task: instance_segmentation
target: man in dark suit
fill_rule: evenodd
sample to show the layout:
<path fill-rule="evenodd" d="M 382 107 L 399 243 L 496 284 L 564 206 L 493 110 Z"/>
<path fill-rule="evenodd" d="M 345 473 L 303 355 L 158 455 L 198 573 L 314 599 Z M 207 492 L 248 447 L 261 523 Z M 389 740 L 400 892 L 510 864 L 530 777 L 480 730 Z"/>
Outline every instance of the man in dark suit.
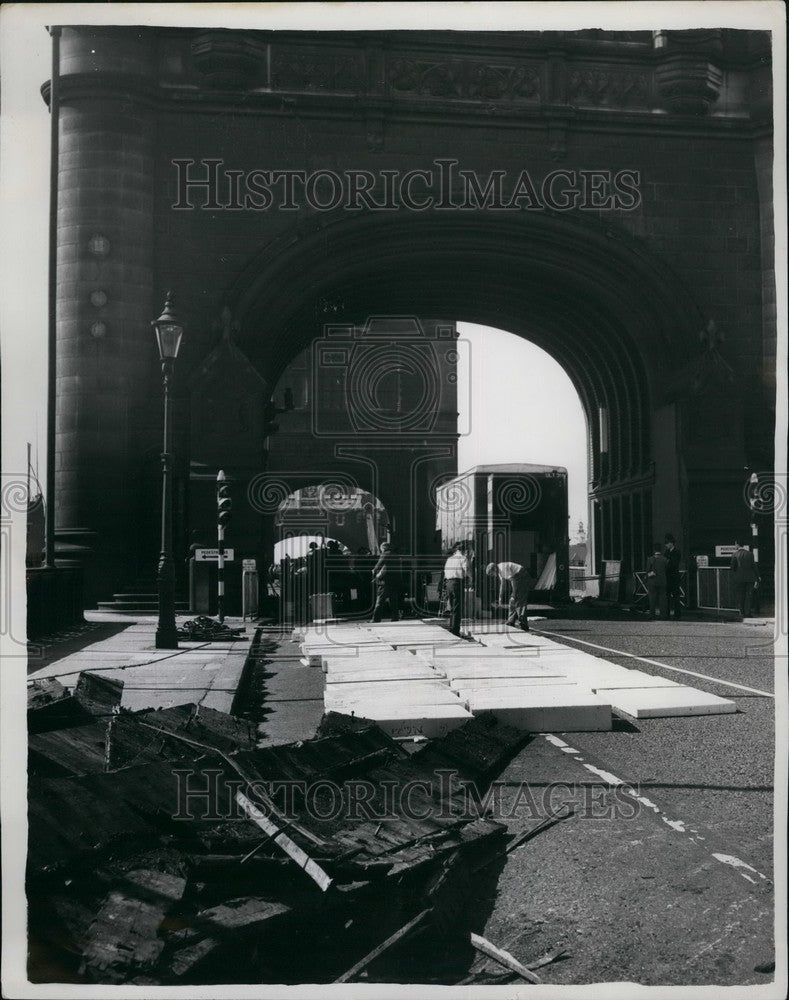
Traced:
<path fill-rule="evenodd" d="M 380 547 L 380 556 L 373 570 L 373 578 L 376 588 L 376 599 L 372 618 L 372 622 L 380 622 L 383 614 L 383 605 L 387 604 L 393 622 L 399 620 L 400 614 L 400 608 L 401 572 L 389 543 L 383 543 Z"/>
<path fill-rule="evenodd" d="M 735 553 L 731 556 L 730 566 L 733 576 L 733 580 L 739 608 L 744 618 L 749 616 L 751 608 L 751 601 L 754 590 L 758 585 L 759 579 L 758 565 L 752 552 L 738 541 L 736 543 L 737 548 Z"/>
<path fill-rule="evenodd" d="M 663 555 L 667 561 L 666 572 L 666 593 L 668 612 L 667 617 L 673 611 L 675 620 L 680 620 L 682 611 L 681 604 L 680 569 L 681 553 L 676 546 L 673 534 L 667 533 L 664 539 Z"/>

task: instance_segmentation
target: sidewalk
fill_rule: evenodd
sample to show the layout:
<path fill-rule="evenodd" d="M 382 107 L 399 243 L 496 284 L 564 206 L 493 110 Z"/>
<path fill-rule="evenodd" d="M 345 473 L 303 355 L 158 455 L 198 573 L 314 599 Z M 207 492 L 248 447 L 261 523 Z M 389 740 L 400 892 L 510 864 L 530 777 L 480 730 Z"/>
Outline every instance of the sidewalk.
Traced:
<path fill-rule="evenodd" d="M 229 713 L 242 675 L 256 627 L 254 623 L 228 617 L 226 624 L 232 628 L 244 628 L 246 638 L 208 642 L 179 641 L 179 650 L 156 650 L 155 645 L 156 617 L 143 615 L 132 617 L 86 612 L 88 621 L 116 624 L 119 630 L 110 636 L 90 642 L 91 633 L 87 633 L 85 645 L 75 651 L 71 642 L 67 647 L 70 651 L 58 659 L 55 647 L 46 651 L 47 664 L 28 674 L 27 680 L 54 679 L 72 691 L 83 671 L 99 675 L 123 685 L 121 707 L 131 711 L 164 708 L 190 703 Z M 176 623 L 180 626 L 190 616 L 179 616 Z"/>

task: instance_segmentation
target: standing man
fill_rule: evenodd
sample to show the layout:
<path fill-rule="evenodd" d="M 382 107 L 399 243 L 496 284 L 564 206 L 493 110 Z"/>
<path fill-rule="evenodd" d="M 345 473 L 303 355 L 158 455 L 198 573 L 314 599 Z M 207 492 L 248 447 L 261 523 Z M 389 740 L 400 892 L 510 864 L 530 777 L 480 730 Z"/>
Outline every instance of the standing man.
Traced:
<path fill-rule="evenodd" d="M 381 546 L 381 554 L 373 570 L 373 580 L 376 586 L 376 598 L 372 621 L 380 623 L 383 612 L 383 605 L 387 604 L 390 612 L 392 621 L 397 621 L 399 617 L 399 596 L 400 582 L 398 568 L 395 563 L 390 544 L 385 542 Z"/>
<path fill-rule="evenodd" d="M 646 585 L 648 591 L 650 614 L 653 619 L 658 617 L 656 611 L 659 607 L 661 619 L 665 620 L 669 617 L 668 610 L 667 594 L 668 590 L 667 576 L 669 561 L 662 551 L 658 541 L 654 546 L 654 553 L 647 561 Z"/>
<path fill-rule="evenodd" d="M 666 586 L 667 612 L 665 617 L 669 617 L 673 606 L 674 618 L 678 621 L 681 617 L 680 563 L 681 559 L 681 553 L 676 546 L 674 536 L 668 532 L 664 537 L 665 545 L 663 551 L 663 555 L 667 561 L 666 572 Z"/>
<path fill-rule="evenodd" d="M 758 585 L 759 579 L 758 566 L 751 551 L 737 540 L 736 545 L 736 552 L 732 555 L 730 563 L 739 608 L 744 619 L 750 615 L 752 597 L 754 590 Z"/>
<path fill-rule="evenodd" d="M 494 563 L 487 564 L 486 575 L 490 577 L 496 577 L 500 580 L 499 597 L 499 604 L 505 603 L 507 591 L 510 593 L 509 606 L 510 613 L 505 625 L 519 625 L 522 630 L 529 631 L 527 612 L 528 595 L 535 583 L 534 579 L 526 568 L 514 562 L 503 562 L 498 564 Z"/>
<path fill-rule="evenodd" d="M 460 637 L 461 620 L 464 616 L 466 580 L 471 578 L 469 563 L 465 553 L 463 542 L 455 543 L 450 555 L 446 561 L 444 569 L 445 584 L 450 621 L 449 628 L 453 635 Z"/>

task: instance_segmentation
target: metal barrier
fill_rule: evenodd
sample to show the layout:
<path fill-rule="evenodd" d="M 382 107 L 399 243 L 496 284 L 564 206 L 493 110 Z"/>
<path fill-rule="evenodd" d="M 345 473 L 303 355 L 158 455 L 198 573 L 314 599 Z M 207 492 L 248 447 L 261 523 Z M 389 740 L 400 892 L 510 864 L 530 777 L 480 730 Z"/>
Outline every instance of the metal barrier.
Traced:
<path fill-rule="evenodd" d="M 259 613 L 258 574 L 256 570 L 245 566 L 242 573 L 242 620 L 256 618 Z M 254 560 L 244 560 L 252 565 L 254 565 Z"/>
<path fill-rule="evenodd" d="M 599 583 L 600 579 L 598 575 L 587 575 L 586 568 L 579 566 L 577 567 L 569 566 L 569 576 L 570 596 L 579 598 L 588 597 L 599 597 Z"/>
<path fill-rule="evenodd" d="M 649 593 L 647 585 L 647 571 L 634 571 L 633 576 L 634 589 L 631 604 L 631 610 L 645 612 L 649 611 Z M 679 570 L 680 587 L 679 594 L 679 605 L 681 610 L 687 610 L 689 605 L 688 596 L 688 575 L 687 570 Z"/>
<path fill-rule="evenodd" d="M 730 567 L 697 567 L 697 605 L 700 610 L 723 611 L 735 612 L 739 611 Z"/>

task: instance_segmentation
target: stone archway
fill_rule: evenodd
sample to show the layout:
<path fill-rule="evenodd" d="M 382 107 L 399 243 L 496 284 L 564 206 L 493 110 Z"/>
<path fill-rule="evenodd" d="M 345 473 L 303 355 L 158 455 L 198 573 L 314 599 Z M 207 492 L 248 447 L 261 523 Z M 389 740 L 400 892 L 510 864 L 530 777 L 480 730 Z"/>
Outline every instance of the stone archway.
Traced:
<path fill-rule="evenodd" d="M 642 562 L 655 531 L 670 528 L 681 537 L 686 529 L 682 455 L 664 448 L 656 466 L 655 441 L 675 432 L 675 421 L 668 389 L 674 373 L 688 364 L 701 317 L 682 284 L 614 223 L 557 214 L 507 218 L 490 212 L 468 215 L 433 212 L 394 217 L 380 214 L 330 221 L 286 245 L 271 246 L 246 273 L 233 291 L 244 350 L 272 385 L 294 354 L 322 333 L 325 323 L 362 323 L 371 314 L 446 316 L 505 329 L 530 340 L 555 357 L 568 373 L 583 403 L 589 430 L 590 482 L 597 559 L 621 559 L 628 569 Z"/>

